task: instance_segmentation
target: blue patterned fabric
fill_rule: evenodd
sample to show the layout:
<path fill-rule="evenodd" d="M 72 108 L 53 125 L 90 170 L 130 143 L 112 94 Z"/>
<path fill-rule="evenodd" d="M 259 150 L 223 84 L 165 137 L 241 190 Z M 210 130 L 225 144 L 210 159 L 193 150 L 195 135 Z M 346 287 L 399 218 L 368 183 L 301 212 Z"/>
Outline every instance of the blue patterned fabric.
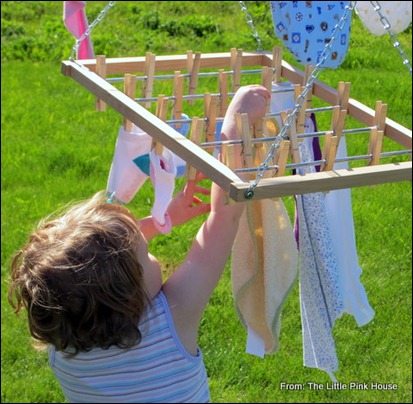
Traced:
<path fill-rule="evenodd" d="M 304 65 L 310 64 L 314 66 L 320 61 L 320 57 L 325 47 L 330 41 L 333 32 L 344 12 L 346 6 L 351 2 L 335 1 L 271 1 L 271 11 L 275 34 L 281 39 L 286 47 L 298 62 Z M 351 19 L 349 18 L 344 24 L 342 30 L 337 34 L 336 39 L 333 44 L 328 59 L 324 62 L 323 67 L 336 69 L 342 63 L 346 55 L 349 43 Z"/>

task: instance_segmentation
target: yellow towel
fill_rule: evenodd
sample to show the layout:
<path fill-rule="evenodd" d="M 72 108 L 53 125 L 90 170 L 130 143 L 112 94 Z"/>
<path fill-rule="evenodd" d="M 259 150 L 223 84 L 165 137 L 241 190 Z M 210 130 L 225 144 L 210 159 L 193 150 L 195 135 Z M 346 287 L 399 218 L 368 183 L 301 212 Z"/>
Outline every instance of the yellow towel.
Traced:
<path fill-rule="evenodd" d="M 274 353 L 279 350 L 279 336 L 281 324 L 280 316 L 282 307 L 286 298 L 291 290 L 297 275 L 297 264 L 298 252 L 290 219 L 281 200 L 266 199 L 247 202 L 246 208 L 241 218 L 236 238 L 233 246 L 231 267 L 232 289 L 237 313 L 248 334 L 252 333 L 262 340 L 267 354 Z"/>

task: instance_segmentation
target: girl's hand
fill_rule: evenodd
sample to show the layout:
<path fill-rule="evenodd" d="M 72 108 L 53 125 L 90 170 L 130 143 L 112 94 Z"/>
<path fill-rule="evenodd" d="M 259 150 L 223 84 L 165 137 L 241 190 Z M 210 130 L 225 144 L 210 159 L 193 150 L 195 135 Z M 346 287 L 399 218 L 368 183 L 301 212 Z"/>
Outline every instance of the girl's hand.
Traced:
<path fill-rule="evenodd" d="M 174 196 L 169 205 L 167 212 L 171 218 L 172 226 L 177 226 L 185 223 L 197 216 L 209 212 L 211 207 L 210 203 L 205 203 L 195 195 L 196 193 L 206 195 L 210 195 L 210 190 L 206 188 L 196 185 L 199 181 L 206 178 L 202 173 L 198 172 L 194 180 L 189 180 L 185 185 L 184 189 Z"/>

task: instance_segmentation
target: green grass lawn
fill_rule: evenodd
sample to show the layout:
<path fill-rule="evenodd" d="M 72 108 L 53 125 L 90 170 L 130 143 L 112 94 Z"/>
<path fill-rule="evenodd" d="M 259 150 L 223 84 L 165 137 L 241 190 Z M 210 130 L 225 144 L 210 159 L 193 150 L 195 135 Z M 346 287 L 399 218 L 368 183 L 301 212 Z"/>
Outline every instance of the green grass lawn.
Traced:
<path fill-rule="evenodd" d="M 74 41 L 62 24 L 62 2 L 2 2 L 1 141 L 1 231 L 2 293 L 1 402 L 64 402 L 64 397 L 48 366 L 46 353 L 33 350 L 24 313 L 17 317 L 12 312 L 6 299 L 9 258 L 25 241 L 39 219 L 71 201 L 83 199 L 105 187 L 121 117 L 109 107 L 105 113 L 94 111 L 94 97 L 71 79 L 60 74 L 60 62 L 69 58 Z M 365 403 L 369 402 L 408 403 L 412 396 L 412 308 L 411 216 L 412 200 L 411 181 L 352 189 L 353 211 L 359 262 L 363 272 L 362 281 L 376 316 L 369 324 L 359 328 L 352 316 L 346 315 L 335 323 L 334 331 L 339 367 L 336 377 L 347 389 L 334 389 L 328 376 L 320 370 L 304 367 L 303 363 L 298 283 L 294 287 L 283 309 L 280 352 L 262 359 L 245 354 L 246 334 L 237 318 L 233 305 L 229 263 L 202 320 L 199 344 L 203 352 L 210 381 L 211 397 L 213 402 L 288 402 Z M 256 51 L 256 43 L 237 2 L 118 2 L 96 29 L 92 36 L 96 52 L 110 57 L 141 56 L 149 50 L 158 55 L 186 53 L 187 49 L 204 52 L 223 52 L 235 47 Z M 322 72 L 319 78 L 335 88 L 339 80 L 352 82 L 351 95 L 373 109 L 376 99 L 389 104 L 388 117 L 411 129 L 412 110 L 411 76 L 387 36 L 375 37 L 368 33 L 354 16 L 349 51 L 344 64 L 337 70 Z M 165 267 L 165 276 L 181 262 L 203 218 L 199 218 L 151 241 L 151 247 Z M 274 35 L 267 2 L 245 2 L 263 39 L 263 49 L 270 50 L 281 42 Z M 152 207 L 154 194 L 148 181 L 128 207 L 138 215 L 147 215 Z M 411 61 L 411 28 L 397 36 Z M 87 10 L 91 21 L 107 2 L 88 2 Z M 294 207 L 292 197 L 285 197 L 284 201 L 291 215 Z M 357 148 L 367 147 L 366 138 L 354 141 Z M 393 390 L 381 390 L 376 383 L 395 385 Z M 286 60 L 296 65 L 288 51 L 284 50 Z M 385 148 L 393 148 L 392 142 L 386 142 Z"/>

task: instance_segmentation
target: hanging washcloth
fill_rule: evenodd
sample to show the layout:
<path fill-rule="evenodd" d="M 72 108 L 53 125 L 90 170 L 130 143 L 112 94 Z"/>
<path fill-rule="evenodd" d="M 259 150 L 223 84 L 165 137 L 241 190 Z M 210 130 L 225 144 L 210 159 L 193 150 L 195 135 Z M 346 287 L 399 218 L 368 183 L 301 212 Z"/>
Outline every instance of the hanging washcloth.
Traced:
<path fill-rule="evenodd" d="M 120 128 L 116 144 L 115 151 L 108 178 L 107 189 L 108 200 L 126 204 L 130 202 L 147 179 L 150 178 L 155 190 L 155 201 L 151 212 L 155 220 L 155 224 L 162 233 L 169 233 L 171 226 L 170 219 L 166 213 L 175 187 L 175 178 L 184 175 L 186 167 L 185 161 L 164 147 L 162 149 L 162 154 L 158 155 L 152 150 L 152 138 L 133 123 L 131 132 L 125 131 L 124 126 Z M 189 125 L 180 128 L 181 135 L 188 131 Z"/>
<path fill-rule="evenodd" d="M 299 289 L 304 353 L 304 366 L 318 368 L 328 373 L 335 382 L 334 372 L 338 369 L 338 363 L 332 331 L 335 320 L 342 315 L 344 306 L 343 290 L 338 272 L 338 267 L 325 206 L 325 197 L 323 193 L 296 195 L 299 229 L 300 263 Z M 312 161 L 311 150 L 313 140 L 308 138 L 298 144 L 302 162 Z M 314 172 L 314 167 L 305 167 L 298 170 L 299 174 Z M 308 117 L 305 124 L 312 129 Z"/>
<path fill-rule="evenodd" d="M 365 325 L 373 319 L 374 315 L 374 311 L 369 304 L 366 292 L 361 282 L 360 277 L 363 271 L 359 267 L 352 210 L 351 193 L 351 189 L 342 189 L 329 192 L 325 197 L 325 203 L 327 216 L 331 232 L 332 243 L 336 256 L 337 263 L 339 271 L 340 284 L 342 285 L 344 302 L 343 312 L 353 315 L 359 326 Z M 337 152 L 337 158 L 347 157 L 346 135 L 342 135 Z M 348 162 L 339 162 L 334 164 L 334 170 L 343 169 L 348 169 Z"/>
<path fill-rule="evenodd" d="M 279 349 L 279 337 L 281 322 L 281 310 L 286 298 L 289 294 L 296 278 L 297 270 L 297 251 L 290 219 L 281 200 L 266 199 L 247 202 L 246 208 L 240 220 L 238 232 L 233 246 L 231 267 L 232 287 L 236 311 L 243 325 L 248 332 L 247 353 L 263 357 L 265 353 L 276 353 Z"/>
<path fill-rule="evenodd" d="M 320 61 L 320 57 L 326 46 L 330 41 L 333 32 L 344 12 L 346 7 L 351 2 L 335 1 L 270 1 L 273 24 L 276 36 L 281 39 L 286 47 L 298 62 L 304 65 L 310 64 L 314 66 Z M 343 25 L 341 30 L 338 34 L 330 50 L 330 55 L 324 63 L 323 67 L 335 69 L 341 65 L 347 53 L 349 42 L 351 20 L 349 17 Z"/>
<path fill-rule="evenodd" d="M 390 29 L 392 33 L 397 34 L 407 29 L 412 21 L 412 3 L 409 1 L 380 1 L 379 3 L 381 8 L 380 11 L 385 17 L 391 25 Z M 364 25 L 371 34 L 378 36 L 385 34 L 386 30 L 382 22 L 379 13 L 374 8 L 370 1 L 358 1 L 356 5 L 355 10 Z"/>
<path fill-rule="evenodd" d="M 304 365 L 312 367 L 317 367 L 326 371 L 334 378 L 333 372 L 337 369 L 337 361 L 334 342 L 331 332 L 334 321 L 342 310 L 342 295 L 340 291 L 336 265 L 330 237 L 322 193 L 300 195 L 296 197 L 296 226 L 296 233 L 299 238 L 297 243 L 300 247 L 299 264 L 300 296 L 300 303 L 304 352 Z M 294 107 L 294 95 L 292 83 L 284 82 L 272 85 L 271 113 L 279 113 L 283 111 L 291 111 Z M 314 139 L 308 138 L 298 144 L 302 161 L 313 161 L 315 156 L 311 153 Z M 310 117 L 305 117 L 305 132 L 315 132 L 314 122 Z M 315 167 L 307 167 L 305 172 L 315 171 Z M 297 224 L 301 225 L 298 232 Z M 304 172 L 301 168 L 300 174 Z"/>
<path fill-rule="evenodd" d="M 233 246 L 231 268 L 232 288 L 236 311 L 244 327 L 247 331 L 247 343 L 246 352 L 252 354 L 263 357 L 265 353 L 270 354 L 279 351 L 279 337 L 281 325 L 281 312 L 283 305 L 291 290 L 297 275 L 297 265 L 298 255 L 290 218 L 281 199 L 262 199 L 264 200 L 246 202 L 246 208 L 240 220 L 238 231 Z M 277 112 L 284 109 L 286 102 L 290 106 L 291 98 L 293 91 L 291 84 L 280 83 L 272 85 L 271 112 Z M 261 162 L 256 161 L 256 166 Z"/>
<path fill-rule="evenodd" d="M 66 27 L 72 34 L 78 40 L 86 31 L 89 27 L 85 11 L 86 1 L 64 1 L 63 16 L 64 23 Z M 93 47 L 90 36 L 88 36 L 81 42 L 77 52 L 76 59 L 91 59 L 95 58 Z"/>
<path fill-rule="evenodd" d="M 125 131 L 124 126 L 120 127 L 116 143 L 114 155 L 110 169 L 107 186 L 107 194 L 113 196 L 120 202 L 124 204 L 129 203 L 150 175 L 150 159 L 149 155 L 151 148 L 152 140 L 150 136 L 133 124 L 131 132 Z"/>

